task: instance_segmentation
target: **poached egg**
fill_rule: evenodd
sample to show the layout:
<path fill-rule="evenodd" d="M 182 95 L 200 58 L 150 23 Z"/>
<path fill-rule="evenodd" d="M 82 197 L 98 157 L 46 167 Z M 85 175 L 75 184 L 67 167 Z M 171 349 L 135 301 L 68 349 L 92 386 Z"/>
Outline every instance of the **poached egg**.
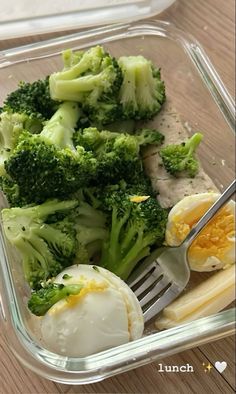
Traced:
<path fill-rule="evenodd" d="M 109 271 L 100 267 L 89 265 L 75 265 L 65 269 L 55 278 L 54 282 L 66 285 L 82 283 L 83 287 L 78 295 L 71 295 L 53 305 L 42 318 L 41 323 L 41 327 L 42 339 L 48 349 L 65 356 L 84 357 L 125 343 L 142 337 L 144 326 L 144 321 L 142 311 L 138 300 L 135 295 L 125 282 Z"/>
<path fill-rule="evenodd" d="M 188 260 L 191 269 L 195 271 L 214 271 L 222 268 L 226 268 L 235 263 L 235 202 L 232 200 L 223 207 L 197 237 L 193 242 L 188 251 Z M 193 195 L 184 198 L 175 205 L 169 213 L 166 231 L 166 243 L 170 246 L 178 246 L 186 237 L 192 228 L 210 207 L 219 197 L 219 193 L 203 193 L 199 194 Z"/>

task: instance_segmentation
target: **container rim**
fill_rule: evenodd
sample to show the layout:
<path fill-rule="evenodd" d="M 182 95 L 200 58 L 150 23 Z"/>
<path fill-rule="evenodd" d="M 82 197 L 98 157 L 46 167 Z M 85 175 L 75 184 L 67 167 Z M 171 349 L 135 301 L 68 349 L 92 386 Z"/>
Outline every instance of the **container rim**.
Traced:
<path fill-rule="evenodd" d="M 12 347 L 16 356 L 20 359 L 23 364 L 44 377 L 61 383 L 74 384 L 80 384 L 91 383 L 137 367 L 181 351 L 234 334 L 235 327 L 235 309 L 227 310 L 211 316 L 164 331 L 150 335 L 133 342 L 84 358 L 76 358 L 59 356 L 42 348 L 33 341 L 23 324 L 20 314 L 19 304 L 17 304 L 12 276 L 7 261 L 7 255 L 2 232 L 0 238 L 1 275 L 0 280 L 6 294 L 0 302 L 0 313 L 4 324 L 9 319 L 14 329 L 14 338 Z M 190 35 L 178 29 L 168 22 L 154 20 L 149 22 L 135 22 L 128 24 L 118 24 L 90 30 L 7 50 L 0 52 L 0 69 L 22 62 L 39 58 L 52 56 L 61 52 L 60 46 L 82 48 L 99 44 L 103 44 L 127 37 L 144 36 L 156 36 L 168 38 L 176 41 L 181 45 L 192 61 L 229 125 L 234 131 L 234 102 L 213 66 L 198 42 Z M 18 350 L 23 347 L 24 351 L 23 357 Z M 6 331 L 6 323 L 2 326 Z"/>
<path fill-rule="evenodd" d="M 220 77 L 199 42 L 190 34 L 183 31 L 170 22 L 153 19 L 148 22 L 142 21 L 127 23 L 119 23 L 96 28 L 38 42 L 20 46 L 6 50 L 0 51 L 0 69 L 28 60 L 32 60 L 44 57 L 49 57 L 62 52 L 59 48 L 63 45 L 65 47 L 73 44 L 82 49 L 88 46 L 103 44 L 127 37 L 133 37 L 145 35 L 160 36 L 174 40 L 181 44 L 188 55 L 194 64 L 200 75 L 229 125 L 234 132 L 235 130 L 235 102 L 224 85 Z"/>
<path fill-rule="evenodd" d="M 60 32 L 71 30 L 91 28 L 97 26 L 114 23 L 119 23 L 130 22 L 152 17 L 159 14 L 172 5 L 176 0 L 160 0 L 157 2 L 154 0 L 98 0 L 95 2 L 89 0 L 85 2 L 78 0 L 74 4 L 74 10 L 70 1 L 67 5 L 59 1 L 57 7 L 51 7 L 50 10 L 43 3 L 38 11 L 33 13 L 31 7 L 24 8 L 24 15 L 22 15 L 22 11 L 20 6 L 16 18 L 9 12 L 11 8 L 13 0 L 10 0 L 10 4 L 6 6 L 6 9 L 0 17 L 0 40 L 33 35 Z"/>

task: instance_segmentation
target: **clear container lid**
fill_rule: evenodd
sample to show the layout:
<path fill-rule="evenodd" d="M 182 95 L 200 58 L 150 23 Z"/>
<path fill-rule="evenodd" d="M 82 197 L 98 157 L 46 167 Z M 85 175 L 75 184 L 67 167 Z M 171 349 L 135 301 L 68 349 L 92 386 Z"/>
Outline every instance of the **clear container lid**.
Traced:
<path fill-rule="evenodd" d="M 159 14 L 172 4 L 176 0 L 79 0 L 58 0 L 53 2 L 46 0 L 42 0 L 36 3 L 31 0 L 1 0 L 0 27 L 0 39 L 8 39 L 28 35 L 76 29 L 91 26 L 138 20 Z"/>

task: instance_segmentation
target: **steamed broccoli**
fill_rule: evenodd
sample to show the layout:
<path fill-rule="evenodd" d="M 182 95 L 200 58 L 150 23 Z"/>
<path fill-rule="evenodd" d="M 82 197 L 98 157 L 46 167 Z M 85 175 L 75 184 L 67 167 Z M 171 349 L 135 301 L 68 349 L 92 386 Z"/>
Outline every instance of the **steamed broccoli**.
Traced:
<path fill-rule="evenodd" d="M 177 145 L 171 144 L 173 145 L 168 145 L 160 150 L 160 155 L 162 159 L 165 168 L 170 174 L 174 176 L 178 176 L 182 172 L 187 173 L 189 177 L 194 178 L 198 171 L 199 166 L 198 161 L 194 156 L 195 152 L 203 137 L 202 133 L 196 133 L 190 138 L 181 144 Z"/>
<path fill-rule="evenodd" d="M 28 307 L 31 312 L 37 316 L 41 316 L 45 315 L 50 308 L 59 301 L 72 295 L 78 295 L 83 287 L 83 285 L 79 284 L 70 284 L 66 285 L 54 283 L 50 283 L 45 286 L 37 291 L 32 292 L 31 296 L 28 302 Z"/>
<path fill-rule="evenodd" d="M 0 189 L 4 194 L 6 198 L 9 205 L 13 207 L 16 206 L 22 206 L 27 205 L 28 201 L 21 195 L 19 187 L 9 176 L 2 175 L 4 176 L 0 176 Z"/>
<path fill-rule="evenodd" d="M 40 205 L 32 206 L 27 206 L 23 208 L 16 207 L 2 210 L 2 218 L 5 235 L 12 245 L 16 247 L 22 256 L 23 269 L 26 280 L 32 288 L 38 288 L 41 282 L 45 281 L 49 278 L 56 276 L 64 267 L 69 266 L 75 257 L 77 244 L 76 237 L 76 233 L 70 222 L 63 219 L 62 222 L 47 223 L 47 219 L 51 216 L 61 212 L 65 213 L 74 210 L 78 203 L 76 200 L 61 201 L 55 200 L 50 200 Z"/>
<path fill-rule="evenodd" d="M 77 246 L 76 257 L 76 261 L 85 264 L 89 264 L 94 257 L 101 252 L 102 246 L 102 242 L 108 238 L 108 231 L 106 227 L 106 221 L 107 219 L 105 213 L 89 204 L 85 201 L 80 199 L 80 202 L 78 207 L 71 215 L 70 219 L 76 232 Z"/>
<path fill-rule="evenodd" d="M 156 130 L 144 129 L 139 131 L 134 136 L 126 133 L 119 133 L 111 132 L 106 130 L 100 131 L 96 128 L 89 127 L 74 134 L 75 145 L 83 146 L 88 151 L 92 151 L 97 161 L 97 167 L 95 183 L 101 184 L 116 183 L 121 179 L 131 180 L 135 173 L 142 170 L 142 164 L 139 153 L 140 153 L 140 147 L 149 144 L 160 144 L 163 140 L 164 136 Z"/>
<path fill-rule="evenodd" d="M 136 131 L 135 134 L 136 139 L 137 139 L 140 146 L 145 146 L 150 144 L 157 145 L 161 145 L 164 141 L 165 138 L 164 135 L 159 132 L 155 129 L 145 128 L 143 128 Z"/>
<path fill-rule="evenodd" d="M 32 122 L 28 122 L 32 128 L 34 126 L 39 132 L 42 128 L 42 125 L 44 121 L 51 118 L 54 113 L 57 109 L 59 103 L 51 99 L 49 89 L 49 76 L 44 79 L 35 81 L 31 83 L 20 81 L 18 89 L 12 92 L 7 96 L 3 106 L 3 110 L 8 112 L 21 113 L 27 114 L 31 121 Z"/>
<path fill-rule="evenodd" d="M 51 97 L 55 99 L 76 101 L 81 104 L 82 108 L 89 120 L 92 124 L 102 125 L 113 121 L 119 118 L 119 106 L 117 100 L 117 94 L 121 85 L 122 77 L 121 71 L 115 59 L 100 46 L 95 46 L 86 51 L 77 51 L 73 52 L 69 50 L 63 52 L 64 69 L 60 72 L 54 73 L 50 76 L 50 91 Z"/>
<path fill-rule="evenodd" d="M 116 120 L 108 124 L 106 124 L 106 130 L 108 130 L 112 132 L 118 132 L 123 133 L 134 134 L 135 130 L 135 120 L 131 119 L 125 119 L 123 120 L 121 119 L 117 120 Z M 105 127 L 103 127 L 99 129 L 101 130 Z"/>
<path fill-rule="evenodd" d="M 108 240 L 104 241 L 100 265 L 106 268 L 125 280 L 126 280 L 138 262 L 150 254 L 152 245 L 161 246 L 164 240 L 167 217 L 167 211 L 161 208 L 154 197 L 140 194 L 140 189 L 137 188 L 137 193 L 134 186 L 125 190 L 114 190 L 104 194 L 103 201 L 103 207 L 110 215 L 110 231 Z"/>
<path fill-rule="evenodd" d="M 134 119 L 150 119 L 154 117 L 154 115 L 158 113 L 165 99 L 165 86 L 163 81 L 161 80 L 160 69 L 156 69 L 152 62 L 140 55 L 138 56 L 125 56 L 119 58 L 118 63 L 122 71 L 123 79 L 119 94 L 119 101 L 121 104 L 123 117 Z"/>
<path fill-rule="evenodd" d="M 160 70 L 153 65 L 151 61 L 141 56 L 124 56 L 119 58 L 118 61 L 108 53 L 100 46 L 95 46 L 86 51 L 77 51 L 73 52 L 69 50 L 63 52 L 64 70 L 51 74 L 49 81 L 51 98 L 57 100 L 64 100 L 76 101 L 80 104 L 91 125 L 100 128 L 104 125 L 125 119 L 151 119 L 160 109 L 165 99 L 165 88 L 164 83 L 161 79 Z"/>
<path fill-rule="evenodd" d="M 119 73 L 119 68 L 115 59 L 110 56 L 101 46 L 95 46 L 86 51 L 73 52 L 70 50 L 63 53 L 64 67 L 62 71 L 51 74 L 49 80 L 51 98 L 58 100 L 63 100 L 76 101 L 80 103 L 84 106 L 90 106 L 94 107 L 100 100 L 104 100 L 109 95 L 119 88 L 121 81 L 121 76 Z"/>
<path fill-rule="evenodd" d="M 5 167 L 5 163 L 10 156 L 12 151 L 17 145 L 20 136 L 23 132 L 26 127 L 27 127 L 29 118 L 26 114 L 13 113 L 4 111 L 0 115 L 0 190 L 2 190 L 6 197 L 10 205 L 17 205 L 21 206 L 26 204 L 28 202 L 20 194 L 19 187 L 6 173 Z"/>
<path fill-rule="evenodd" d="M 58 109 L 52 117 L 46 124 L 40 134 L 33 135 L 27 132 L 22 133 L 19 138 L 19 143 L 5 163 L 5 168 L 7 173 L 18 186 L 20 194 L 29 202 L 41 203 L 49 198 L 65 198 L 80 187 L 86 185 L 94 174 L 96 161 L 90 153 L 85 151 L 82 147 L 75 149 L 72 138 L 75 126 L 79 117 L 80 113 L 77 103 L 71 102 L 66 102 L 60 105 Z"/>
<path fill-rule="evenodd" d="M 81 129 L 74 134 L 74 141 L 75 145 L 83 146 L 87 150 L 91 150 L 98 154 L 102 153 L 102 154 L 106 151 L 110 151 L 113 147 L 114 144 L 118 138 L 118 140 L 123 137 L 127 137 L 128 140 L 132 141 L 136 141 L 138 147 L 138 151 L 140 146 L 145 146 L 149 144 L 159 145 L 163 143 L 164 139 L 164 135 L 159 132 L 155 129 L 151 129 L 145 128 L 137 130 L 134 134 L 130 135 L 129 133 L 123 132 L 119 132 L 104 130 L 99 131 L 96 127 L 90 127 L 82 130 Z"/>
<path fill-rule="evenodd" d="M 18 141 L 20 135 L 26 127 L 27 119 L 28 121 L 28 116 L 24 114 L 14 113 L 2 112 L 0 115 L 0 177 L 6 174 L 4 163 L 9 157 L 12 150 L 17 145 Z"/>

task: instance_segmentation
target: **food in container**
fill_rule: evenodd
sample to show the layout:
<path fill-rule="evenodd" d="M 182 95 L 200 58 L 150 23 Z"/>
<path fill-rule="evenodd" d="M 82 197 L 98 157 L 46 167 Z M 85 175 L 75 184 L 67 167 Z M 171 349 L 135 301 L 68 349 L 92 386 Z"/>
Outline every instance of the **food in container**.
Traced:
<path fill-rule="evenodd" d="M 216 74 L 209 71 L 208 62 L 197 45 L 190 45 L 191 40 L 182 35 L 181 41 L 177 41 L 178 31 L 171 27 L 153 23 L 136 29 L 135 23 L 129 31 L 129 38 L 125 33 L 126 28 L 117 26 L 118 41 L 111 40 L 117 37 L 114 29 L 105 45 L 115 54 L 130 54 L 130 47 L 135 55 L 139 51 L 161 66 L 164 78 L 167 83 L 167 90 L 176 110 L 184 121 L 188 121 L 195 130 L 204 130 L 204 138 L 205 142 L 199 150 L 199 154 L 204 168 L 218 189 L 228 184 L 233 175 L 233 153 L 230 147 L 234 138 L 229 127 L 209 93 L 221 100 L 223 110 L 228 122 L 232 123 L 231 99 L 226 92 L 225 101 L 218 95 L 222 88 L 218 81 Z M 12 345 L 25 363 L 42 375 L 58 381 L 82 383 L 100 379 L 118 371 L 118 365 L 122 364 L 122 372 L 137 365 L 137 358 L 141 358 L 143 364 L 152 353 L 153 359 L 165 355 L 172 343 L 180 349 L 184 349 L 187 343 L 201 343 L 219 335 L 232 333 L 233 323 L 233 314 L 230 310 L 205 318 L 203 322 L 198 320 L 180 328 L 160 333 L 155 330 L 151 331 L 151 335 L 145 336 L 141 339 L 84 359 L 83 367 L 78 359 L 71 357 L 67 358 L 53 354 L 41 346 L 37 338 L 37 330 L 26 308 L 28 291 L 25 287 L 20 266 L 15 264 L 18 257 L 4 240 L 4 253 L 2 254 L 4 282 L 5 290 L 2 295 L 3 299 L 4 327 L 11 331 Z M 25 79 L 25 75 L 31 75 L 31 81 L 39 76 L 43 77 L 53 71 L 58 63 L 57 50 L 52 47 L 50 56 L 32 59 L 28 62 L 18 62 L 8 66 L 4 67 L 5 57 L 2 64 L 1 77 L 10 81 L 2 92 L 5 98 L 6 93 L 14 89 L 19 80 Z M 195 65 L 202 66 L 205 74 L 217 88 L 208 90 L 202 82 Z M 77 41 L 63 40 L 61 44 L 61 49 L 67 47 L 80 47 L 83 39 L 83 46 L 87 38 L 78 37 Z M 97 38 L 101 44 L 107 33 L 105 27 Z M 21 55 L 8 53 L 8 61 L 19 59 Z M 222 148 L 220 132 L 223 128 L 225 135 L 225 144 Z M 8 306 L 13 317 L 13 326 L 10 325 Z M 91 47 L 95 41 L 87 39 L 86 45 Z M 175 54 L 176 61 L 174 66 L 169 60 Z M 155 55 L 158 41 L 158 62 Z M 214 143 L 216 154 L 209 147 Z M 48 54 L 47 49 L 43 49 L 41 55 Z M 176 41 L 168 37 L 176 35 Z M 226 150 L 229 153 L 226 158 L 224 154 Z M 195 275 L 194 286 L 198 282 Z M 27 50 L 22 57 L 27 57 Z M 148 46 L 144 45 L 148 38 Z M 200 333 L 197 327 L 202 327 Z M 190 96 L 192 100 L 185 99 Z"/>

